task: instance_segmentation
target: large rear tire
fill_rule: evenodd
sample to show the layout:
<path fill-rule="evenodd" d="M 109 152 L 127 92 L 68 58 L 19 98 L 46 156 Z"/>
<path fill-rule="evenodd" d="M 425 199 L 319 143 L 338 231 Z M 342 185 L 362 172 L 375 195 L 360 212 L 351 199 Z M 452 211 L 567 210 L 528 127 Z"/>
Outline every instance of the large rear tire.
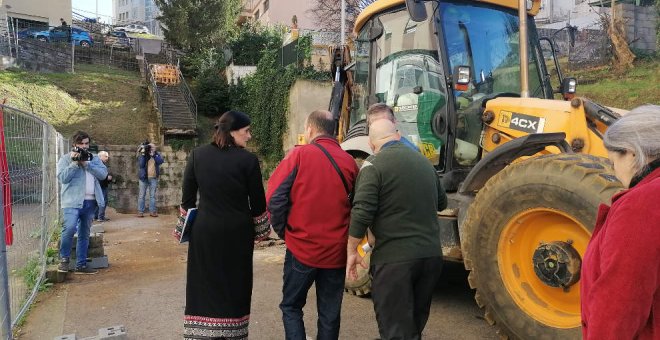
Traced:
<path fill-rule="evenodd" d="M 485 317 L 488 322 L 497 326 L 501 336 L 516 339 L 578 339 L 581 335 L 579 272 L 582 257 L 590 238 L 599 204 L 609 202 L 611 196 L 622 187 L 614 176 L 610 165 L 605 159 L 581 154 L 562 154 L 537 157 L 511 165 L 490 179 L 471 204 L 464 224 L 461 229 L 466 269 L 471 270 L 468 279 L 471 287 L 476 289 L 475 299 L 480 307 L 485 309 Z"/>

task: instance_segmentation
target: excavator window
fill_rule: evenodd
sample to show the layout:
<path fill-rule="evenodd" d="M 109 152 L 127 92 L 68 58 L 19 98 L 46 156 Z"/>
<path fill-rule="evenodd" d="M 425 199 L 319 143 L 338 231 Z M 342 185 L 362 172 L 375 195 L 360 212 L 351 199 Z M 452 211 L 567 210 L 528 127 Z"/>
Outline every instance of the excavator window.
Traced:
<path fill-rule="evenodd" d="M 437 38 L 432 20 L 417 22 L 412 21 L 404 9 L 383 14 L 377 17 L 383 28 L 383 34 L 374 40 L 370 57 L 372 68 L 375 72 L 373 85 L 374 101 L 383 102 L 393 108 L 399 131 L 405 138 L 417 145 L 426 157 L 434 164 L 439 164 L 443 142 L 433 132 L 431 126 L 433 116 L 442 110 L 446 110 L 447 96 L 445 87 L 441 82 L 444 76 L 438 55 Z M 432 11 L 430 2 L 427 10 Z"/>
<path fill-rule="evenodd" d="M 457 119 L 454 161 L 458 166 L 472 166 L 478 161 L 480 153 L 480 139 L 482 128 L 481 116 L 483 100 L 504 93 L 520 93 L 519 48 L 519 32 L 517 12 L 492 5 L 462 2 L 442 1 L 440 5 L 439 15 L 442 28 L 447 61 L 451 70 L 460 65 L 468 65 L 472 70 L 472 81 L 466 91 L 453 90 L 454 103 Z M 536 59 L 537 53 L 530 53 L 529 66 L 529 89 L 541 88 L 541 75 Z M 536 94 L 543 99 L 544 92 L 539 90 Z M 530 20 L 532 26 L 530 30 L 534 32 L 533 20 Z M 530 52 L 537 46 L 530 44 Z"/>

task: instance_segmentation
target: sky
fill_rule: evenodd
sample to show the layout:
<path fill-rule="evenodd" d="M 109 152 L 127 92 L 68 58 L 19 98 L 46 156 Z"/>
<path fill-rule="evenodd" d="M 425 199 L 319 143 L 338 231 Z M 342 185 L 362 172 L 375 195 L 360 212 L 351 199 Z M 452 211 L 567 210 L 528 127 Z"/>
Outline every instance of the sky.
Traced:
<path fill-rule="evenodd" d="M 87 17 L 91 18 L 95 17 L 97 2 L 98 4 L 98 16 L 102 19 L 99 21 L 107 23 L 112 23 L 112 0 L 72 0 L 72 7 L 73 11 Z"/>

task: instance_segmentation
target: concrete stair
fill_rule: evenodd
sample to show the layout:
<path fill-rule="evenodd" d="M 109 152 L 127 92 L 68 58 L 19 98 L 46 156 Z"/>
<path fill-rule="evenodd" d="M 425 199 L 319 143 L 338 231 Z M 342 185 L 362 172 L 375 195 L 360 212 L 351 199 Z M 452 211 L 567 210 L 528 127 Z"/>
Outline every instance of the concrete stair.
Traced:
<path fill-rule="evenodd" d="M 196 122 L 193 114 L 190 109 L 183 93 L 181 92 L 180 85 L 164 85 L 158 84 L 156 89 L 161 100 L 161 105 L 162 128 L 166 134 L 196 134 Z"/>

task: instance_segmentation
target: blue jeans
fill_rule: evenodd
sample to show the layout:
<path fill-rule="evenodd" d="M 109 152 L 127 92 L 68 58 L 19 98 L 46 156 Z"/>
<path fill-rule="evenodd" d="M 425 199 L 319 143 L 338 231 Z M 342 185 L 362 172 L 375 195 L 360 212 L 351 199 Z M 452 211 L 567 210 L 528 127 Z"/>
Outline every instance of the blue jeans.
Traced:
<path fill-rule="evenodd" d="M 157 213 L 156 206 L 156 191 L 158 182 L 158 178 L 150 178 L 147 180 L 139 180 L 138 213 L 144 213 L 145 207 L 145 199 L 147 188 L 149 188 L 149 194 L 150 198 L 149 203 L 149 212 L 153 214 Z"/>
<path fill-rule="evenodd" d="M 78 235 L 76 253 L 77 261 L 76 266 L 81 267 L 86 265 L 87 253 L 88 249 L 90 229 L 93 217 L 97 204 L 95 200 L 85 200 L 82 208 L 63 208 L 63 218 L 64 222 L 62 231 L 60 249 L 60 258 L 68 261 L 71 253 L 73 238 L 77 228 Z"/>
<path fill-rule="evenodd" d="M 105 206 L 97 206 L 97 208 L 94 215 L 94 219 L 100 220 L 104 220 L 105 218 L 105 214 L 106 208 L 108 204 L 108 188 L 106 187 L 101 187 L 102 192 L 104 198 Z"/>
<path fill-rule="evenodd" d="M 329 339 L 336 340 L 339 336 L 341 304 L 342 304 L 345 275 L 345 268 L 333 269 L 322 269 L 307 266 L 301 263 L 287 250 L 285 255 L 283 285 L 283 299 L 280 305 L 283 316 L 283 323 L 287 340 L 302 340 L 306 339 L 302 310 L 306 303 L 307 295 L 312 283 L 316 283 L 317 307 L 318 318 L 317 325 L 317 340 L 324 340 Z"/>

